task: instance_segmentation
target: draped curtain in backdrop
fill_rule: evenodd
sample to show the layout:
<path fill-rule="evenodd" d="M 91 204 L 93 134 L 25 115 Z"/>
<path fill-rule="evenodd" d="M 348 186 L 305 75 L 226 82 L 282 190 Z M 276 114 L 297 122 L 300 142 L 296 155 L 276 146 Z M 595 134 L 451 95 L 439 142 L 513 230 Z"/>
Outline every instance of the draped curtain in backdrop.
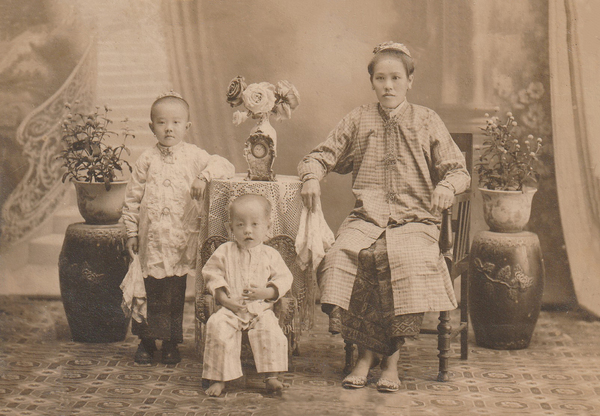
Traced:
<path fill-rule="evenodd" d="M 552 111 L 556 172 L 561 217 L 572 276 L 579 304 L 600 316 L 600 117 L 600 85 L 597 80 L 600 69 L 600 58 L 598 20 L 600 16 L 600 3 L 595 0 L 550 0 L 550 67 L 552 94 Z"/>
<path fill-rule="evenodd" d="M 170 70 L 173 83 L 190 104 L 192 127 L 189 140 L 212 154 L 215 153 L 225 157 L 237 166 L 243 166 L 242 145 L 232 140 L 235 133 L 230 112 L 225 102 L 226 88 L 230 80 L 218 66 L 219 60 L 215 55 L 218 48 L 210 46 L 216 44 L 210 29 L 210 22 L 205 17 L 202 1 L 176 1 L 164 0 L 163 5 L 166 22 L 167 47 Z"/>

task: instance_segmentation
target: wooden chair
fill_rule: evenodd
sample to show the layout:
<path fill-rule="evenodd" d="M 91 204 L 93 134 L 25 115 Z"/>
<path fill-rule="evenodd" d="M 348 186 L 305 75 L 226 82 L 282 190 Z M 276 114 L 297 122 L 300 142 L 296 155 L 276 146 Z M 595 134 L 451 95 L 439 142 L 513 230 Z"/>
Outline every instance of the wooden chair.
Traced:
<path fill-rule="evenodd" d="M 460 322 L 457 328 L 452 328 L 450 320 L 450 311 L 442 311 L 439 315 L 439 323 L 436 329 L 421 328 L 420 334 L 433 334 L 438 336 L 438 346 L 439 370 L 437 380 L 442 382 L 449 381 L 448 373 L 451 341 L 459 335 L 461 340 L 461 359 L 466 360 L 468 356 L 468 269 L 470 241 L 469 237 L 470 227 L 471 201 L 471 191 L 467 191 L 456 196 L 453 206 L 443 212 L 439 243 L 441 251 L 446 261 L 452 281 L 461 275 L 460 290 L 461 295 L 460 306 Z M 453 133 L 452 138 L 465 156 L 468 172 L 472 173 L 472 149 L 473 135 L 469 133 Z M 354 346 L 352 342 L 345 342 L 345 348 L 346 356 L 344 372 L 349 373 L 355 365 Z"/>
<path fill-rule="evenodd" d="M 300 298 L 305 292 L 303 274 L 296 262 L 296 254 L 294 240 L 286 235 L 277 235 L 264 243 L 278 250 L 294 277 L 294 282 L 291 290 L 274 304 L 274 312 L 278 319 L 281 327 L 288 340 L 288 357 L 291 363 L 291 355 L 299 355 L 298 341 L 300 328 L 298 307 Z M 196 320 L 196 331 L 197 353 L 200 359 L 203 358 L 206 333 L 205 329 L 206 323 L 211 315 L 216 311 L 216 302 L 211 294 L 206 291 L 204 281 L 200 271 L 217 248 L 228 240 L 221 236 L 210 236 L 202 245 L 200 252 L 200 263 L 196 280 L 196 300 L 195 304 Z M 242 355 L 248 358 L 250 350 L 247 335 L 244 331 L 242 350 Z"/>

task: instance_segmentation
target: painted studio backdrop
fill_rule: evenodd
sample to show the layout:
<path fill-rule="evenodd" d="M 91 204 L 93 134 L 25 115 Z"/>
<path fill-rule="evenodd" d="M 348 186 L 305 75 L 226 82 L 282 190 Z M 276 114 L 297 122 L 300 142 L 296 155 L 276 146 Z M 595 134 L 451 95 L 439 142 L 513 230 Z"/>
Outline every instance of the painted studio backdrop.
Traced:
<path fill-rule="evenodd" d="M 247 169 L 242 150 L 252 124 L 232 125 L 232 110 L 224 99 L 229 80 L 240 74 L 248 83 L 286 79 L 297 87 L 302 101 L 288 122 L 272 122 L 278 133 L 278 154 L 274 168 L 277 174 L 295 175 L 297 162 L 327 135 L 340 119 L 355 107 L 377 100 L 370 86 L 367 67 L 374 45 L 391 39 L 408 45 L 416 61 L 415 81 L 408 100 L 435 109 L 452 132 L 480 132 L 486 113 L 513 111 L 523 133 L 544 138 L 540 188 L 535 198 L 530 229 L 539 235 L 546 263 L 547 277 L 544 300 L 547 305 L 574 306 L 576 298 L 559 208 L 554 142 L 576 139 L 553 135 L 551 70 L 553 37 L 558 24 L 568 24 L 569 7 L 584 16 L 588 1 L 507 0 L 502 2 L 385 0 L 325 2 L 317 0 L 293 1 L 166 1 L 152 0 L 123 1 L 55 1 L 7 0 L 0 7 L 0 108 L 2 237 L 2 275 L 0 287 L 4 293 L 24 293 L 29 285 L 20 272 L 33 265 L 28 254 L 40 236 L 54 234 L 48 222 L 73 202 L 69 198 L 70 184 L 60 184 L 60 170 L 53 157 L 58 150 L 57 133 L 48 133 L 61 117 L 56 107 L 43 106 L 61 89 L 87 86 L 91 102 L 112 106 L 115 120 L 127 115 L 137 137 L 130 145 L 133 159 L 154 140 L 147 126 L 150 106 L 155 96 L 171 88 L 181 92 L 191 105 L 193 127 L 189 140 L 210 152 L 221 154 L 233 162 L 239 173 Z M 331 174 L 323 184 L 323 210 L 331 228 L 336 229 L 353 205 L 349 178 Z M 476 192 L 472 230 L 485 229 Z M 56 285 L 45 281 L 35 285 L 42 294 L 56 294 Z M 600 292 L 599 282 L 586 282 L 585 291 Z M 42 118 L 47 131 L 22 127 L 25 122 L 40 127 Z M 79 65 L 78 79 L 70 76 Z M 32 113 L 44 116 L 30 121 Z M 37 265 L 49 271 L 52 265 Z"/>

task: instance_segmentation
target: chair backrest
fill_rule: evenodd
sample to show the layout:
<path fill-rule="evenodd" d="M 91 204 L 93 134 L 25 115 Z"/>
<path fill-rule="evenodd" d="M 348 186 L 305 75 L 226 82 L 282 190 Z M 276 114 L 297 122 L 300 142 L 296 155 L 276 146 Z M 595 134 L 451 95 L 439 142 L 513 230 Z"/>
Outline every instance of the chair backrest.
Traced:
<path fill-rule="evenodd" d="M 470 219 L 471 211 L 470 188 L 466 192 L 458 196 L 452 211 L 452 229 L 454 236 L 453 263 L 457 263 L 464 259 L 468 254 L 470 246 Z M 468 171 L 472 175 L 473 159 L 473 134 L 469 133 L 452 133 L 451 136 L 465 157 Z"/>

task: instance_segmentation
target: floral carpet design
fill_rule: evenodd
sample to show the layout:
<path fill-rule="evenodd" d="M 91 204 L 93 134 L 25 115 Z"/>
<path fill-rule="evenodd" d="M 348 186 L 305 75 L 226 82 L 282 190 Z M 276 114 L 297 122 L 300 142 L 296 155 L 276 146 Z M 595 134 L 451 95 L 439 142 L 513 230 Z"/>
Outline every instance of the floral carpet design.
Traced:
<path fill-rule="evenodd" d="M 600 322 L 573 312 L 542 312 L 530 346 L 523 350 L 492 350 L 478 347 L 471 336 L 468 361 L 459 360 L 459 343 L 452 344 L 455 358 L 451 360 L 451 382 L 437 383 L 437 342 L 433 336 L 422 335 L 418 340 L 407 342 L 401 350 L 400 372 L 403 383 L 400 391 L 392 394 L 378 393 L 375 387 L 379 370 L 372 370 L 368 387 L 358 390 L 346 390 L 341 387 L 344 353 L 342 339 L 327 334 L 325 316 L 318 311 L 315 329 L 300 338 L 300 356 L 293 358 L 292 369 L 283 377 L 288 386 L 280 396 L 265 395 L 263 382 L 249 363 L 244 369 L 246 375 L 230 384 L 226 394 L 218 398 L 210 398 L 203 393 L 200 361 L 195 357 L 193 314 L 193 303 L 186 303 L 184 326 L 185 341 L 181 348 L 183 361 L 176 365 L 137 366 L 132 362 L 138 339 L 130 334 L 123 342 L 103 344 L 72 343 L 61 301 L 52 300 L 34 300 L 16 297 L 0 297 L 0 416 L 57 415 L 112 415 L 135 416 L 178 415 L 186 416 L 209 415 L 253 416 L 264 415 L 484 415 L 600 415 Z M 426 316 L 426 323 L 436 326 L 435 316 Z"/>

